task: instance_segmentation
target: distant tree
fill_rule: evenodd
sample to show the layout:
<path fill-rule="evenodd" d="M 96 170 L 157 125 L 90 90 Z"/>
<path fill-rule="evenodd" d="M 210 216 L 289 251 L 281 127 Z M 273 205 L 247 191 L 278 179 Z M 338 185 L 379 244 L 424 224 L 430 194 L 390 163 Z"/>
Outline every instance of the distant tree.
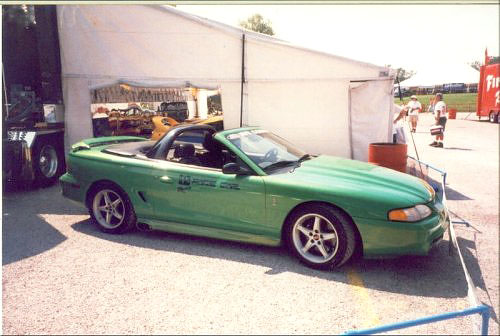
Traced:
<path fill-rule="evenodd" d="M 478 71 L 480 71 L 480 68 L 483 64 L 481 62 L 477 61 L 473 61 L 473 62 L 468 63 L 472 68 Z"/>
<path fill-rule="evenodd" d="M 480 67 L 484 65 L 482 62 L 478 61 L 474 61 L 469 63 L 468 63 L 472 68 L 478 71 L 480 71 Z M 500 56 L 495 56 L 497 57 L 490 57 L 489 60 L 488 64 L 496 64 L 500 63 Z"/>
<path fill-rule="evenodd" d="M 402 68 L 397 68 L 396 71 L 396 80 L 400 83 L 410 78 L 416 74 L 416 72 L 412 70 L 406 70 Z M 386 65 L 386 67 L 391 67 L 391 65 Z"/>
<path fill-rule="evenodd" d="M 271 21 L 263 18 L 261 14 L 255 14 L 246 20 L 238 22 L 240 26 L 246 29 L 265 34 L 273 36 L 274 32 L 272 26 Z"/>

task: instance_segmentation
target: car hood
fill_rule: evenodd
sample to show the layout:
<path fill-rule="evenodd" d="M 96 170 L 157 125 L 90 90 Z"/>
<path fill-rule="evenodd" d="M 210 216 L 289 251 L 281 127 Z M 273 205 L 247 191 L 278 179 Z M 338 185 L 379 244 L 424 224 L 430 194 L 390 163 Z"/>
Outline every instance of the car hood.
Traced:
<path fill-rule="evenodd" d="M 290 173 L 278 174 L 280 179 L 291 179 L 304 186 L 328 191 L 332 194 L 336 194 L 342 197 L 361 199 L 400 206 L 411 206 L 415 204 L 429 202 L 432 198 L 432 194 L 427 188 L 423 181 L 413 176 L 390 169 L 359 161 L 323 155 L 304 162 Z"/>

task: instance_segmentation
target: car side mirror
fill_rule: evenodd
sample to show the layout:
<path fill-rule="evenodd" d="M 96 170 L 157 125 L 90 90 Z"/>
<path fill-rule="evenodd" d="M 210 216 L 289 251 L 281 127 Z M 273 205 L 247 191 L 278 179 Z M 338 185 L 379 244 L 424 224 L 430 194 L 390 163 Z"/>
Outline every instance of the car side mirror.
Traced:
<path fill-rule="evenodd" d="M 252 173 L 248 168 L 244 167 L 241 166 L 236 163 L 226 163 L 222 168 L 222 170 L 223 174 L 227 174 L 246 175 L 251 175 Z"/>

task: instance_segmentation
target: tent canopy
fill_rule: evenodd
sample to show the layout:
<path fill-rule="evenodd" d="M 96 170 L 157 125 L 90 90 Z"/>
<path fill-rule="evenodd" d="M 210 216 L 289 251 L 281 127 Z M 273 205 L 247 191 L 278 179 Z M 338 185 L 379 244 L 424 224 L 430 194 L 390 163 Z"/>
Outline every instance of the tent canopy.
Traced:
<path fill-rule="evenodd" d="M 246 125 L 262 126 L 297 144 L 312 153 L 324 153 L 366 160 L 368 143 L 386 141 L 391 138 L 393 73 L 390 69 L 292 45 L 276 38 L 227 25 L 182 12 L 169 6 L 139 5 L 108 6 L 104 5 L 58 6 L 58 22 L 60 39 L 67 146 L 83 138 L 93 136 L 90 116 L 91 90 L 120 83 L 142 87 L 194 87 L 220 90 L 224 117 L 224 128 L 231 128 Z M 358 83 L 368 83 L 360 88 Z M 353 128 L 352 121 L 359 120 Z M 351 94 L 352 89 L 359 93 Z"/>

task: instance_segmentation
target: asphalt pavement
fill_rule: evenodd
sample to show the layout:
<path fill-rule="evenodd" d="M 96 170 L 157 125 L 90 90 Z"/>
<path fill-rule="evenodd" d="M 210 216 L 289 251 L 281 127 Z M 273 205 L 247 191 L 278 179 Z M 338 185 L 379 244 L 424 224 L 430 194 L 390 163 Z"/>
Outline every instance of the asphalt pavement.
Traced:
<path fill-rule="evenodd" d="M 358 259 L 333 272 L 311 270 L 299 263 L 282 248 L 273 248 L 157 232 L 134 232 L 123 235 L 106 235 L 91 224 L 86 210 L 62 197 L 58 185 L 44 189 L 4 192 L 2 214 L 2 318 L 4 334 L 338 334 L 351 330 L 407 320 L 467 308 L 467 287 L 458 256 L 449 255 L 446 240 L 427 256 L 376 260 Z M 499 251 L 499 125 L 476 121 L 475 116 L 459 113 L 458 120 L 449 120 L 443 148 L 429 148 L 431 116 L 423 113 L 414 137 L 420 159 L 447 171 L 447 194 L 454 219 L 469 222 L 471 226 L 456 224 L 458 242 L 481 302 L 492 307 L 489 334 L 498 334 Z M 468 334 L 472 332 L 472 318 L 460 318 L 398 331 L 409 334 Z M 417 156 L 410 142 L 408 154 Z"/>

